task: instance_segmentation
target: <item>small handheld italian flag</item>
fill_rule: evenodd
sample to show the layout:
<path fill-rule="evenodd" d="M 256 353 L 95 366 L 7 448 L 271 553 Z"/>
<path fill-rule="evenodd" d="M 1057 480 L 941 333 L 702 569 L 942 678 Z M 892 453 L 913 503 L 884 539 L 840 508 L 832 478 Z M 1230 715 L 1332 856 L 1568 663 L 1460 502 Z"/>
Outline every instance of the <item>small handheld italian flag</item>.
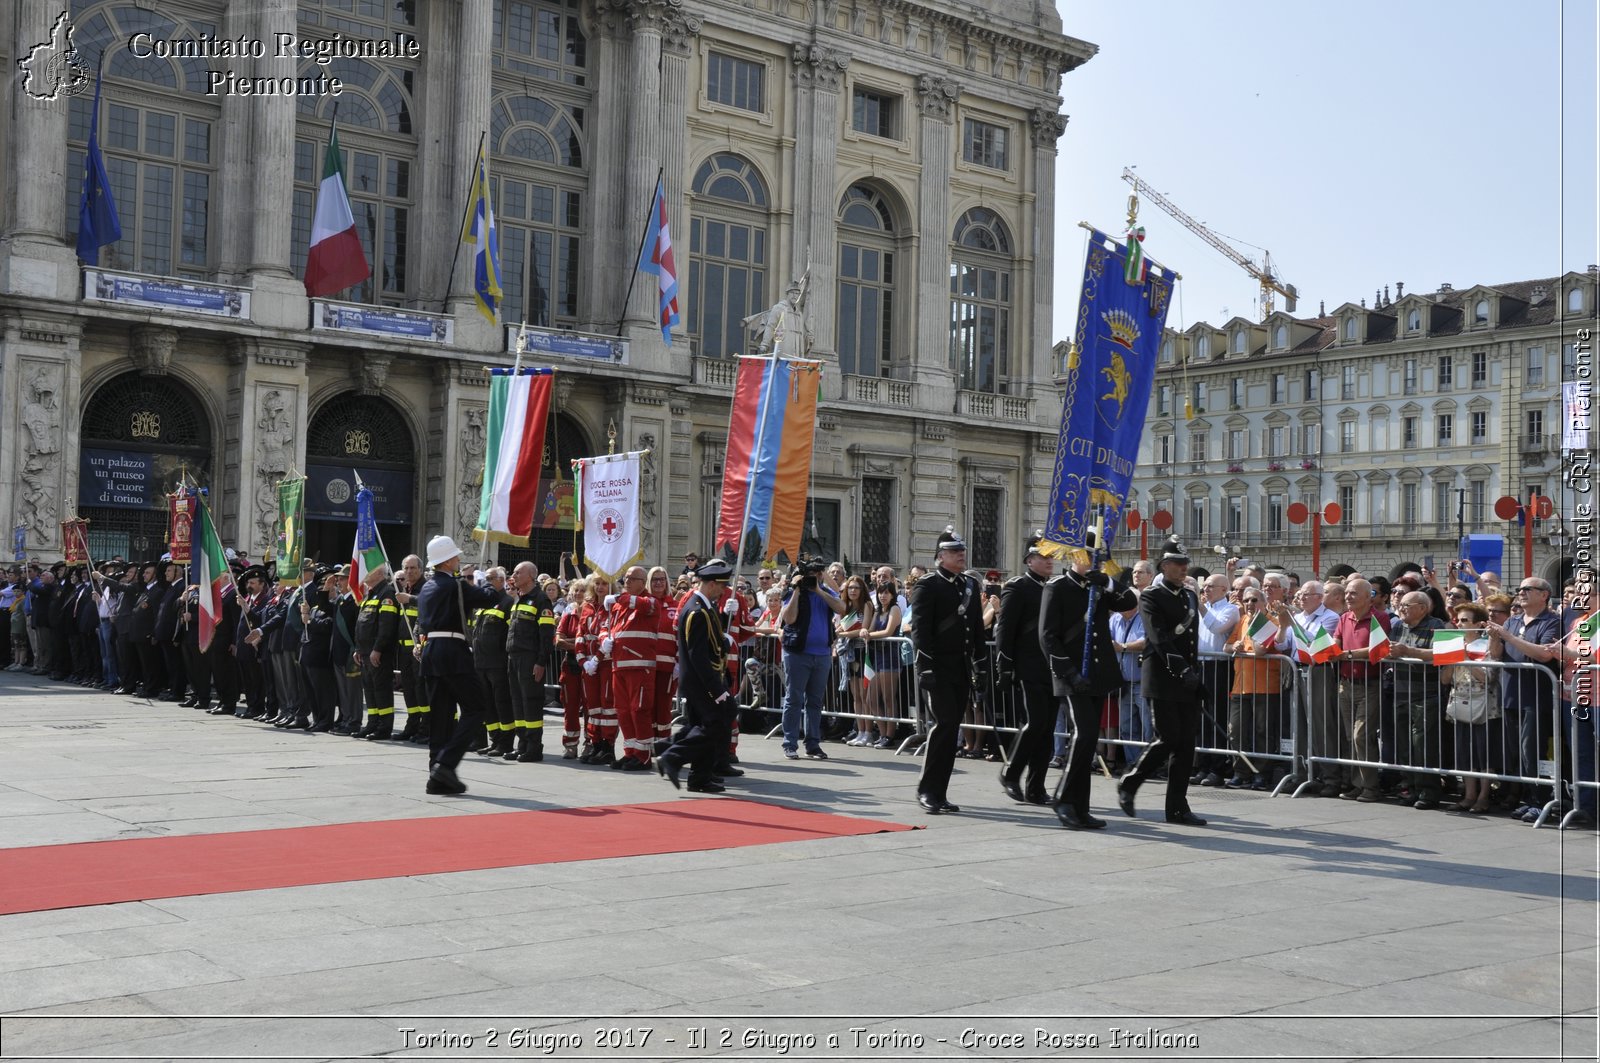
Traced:
<path fill-rule="evenodd" d="M 1381 661 L 1389 656 L 1391 651 L 1390 641 L 1386 632 L 1375 616 L 1370 619 L 1369 662 L 1376 663 Z"/>
<path fill-rule="evenodd" d="M 1319 623 L 1313 623 L 1313 631 L 1308 631 L 1295 621 L 1291 620 L 1295 638 L 1296 656 L 1301 663 L 1314 664 L 1324 663 L 1338 656 L 1341 651 L 1324 627 Z"/>
<path fill-rule="evenodd" d="M 1272 644 L 1279 631 L 1278 627 L 1268 619 L 1265 613 L 1259 613 L 1246 628 L 1246 634 L 1256 646 L 1263 650 L 1269 648 Z"/>
<path fill-rule="evenodd" d="M 1581 619 L 1576 626 L 1576 631 L 1581 639 L 1588 642 L 1592 650 L 1600 650 L 1600 610 Z"/>
<path fill-rule="evenodd" d="M 1467 660 L 1465 632 L 1454 629 L 1440 629 L 1434 633 L 1432 644 L 1433 663 L 1439 666 L 1458 663 Z"/>

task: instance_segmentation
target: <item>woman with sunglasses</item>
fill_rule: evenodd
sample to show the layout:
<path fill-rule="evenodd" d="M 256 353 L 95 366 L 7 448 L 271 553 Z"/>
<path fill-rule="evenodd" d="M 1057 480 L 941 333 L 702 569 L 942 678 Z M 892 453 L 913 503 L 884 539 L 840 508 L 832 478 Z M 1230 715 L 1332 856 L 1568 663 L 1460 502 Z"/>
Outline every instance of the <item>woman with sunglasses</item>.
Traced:
<path fill-rule="evenodd" d="M 899 718 L 899 678 L 902 667 L 902 657 L 899 644 L 888 640 L 898 637 L 901 620 L 901 611 L 897 601 L 897 591 L 893 582 L 880 582 L 874 587 L 872 617 L 865 635 L 868 644 L 866 697 L 864 705 L 866 715 L 894 720 Z M 882 749 L 892 748 L 898 724 L 880 719 L 877 723 L 878 739 L 870 744 Z"/>
<path fill-rule="evenodd" d="M 1444 669 L 1440 683 L 1448 686 L 1449 692 L 1445 715 L 1454 724 L 1455 768 L 1464 772 L 1489 772 L 1488 735 L 1490 721 L 1500 720 L 1499 680 L 1486 668 L 1465 663 Z M 1488 813 L 1490 805 L 1490 781 L 1464 773 L 1462 798 L 1453 805 L 1445 806 L 1446 811 L 1479 814 Z M 1485 638 L 1484 626 L 1488 619 L 1488 611 L 1480 603 L 1466 602 L 1453 605 L 1452 614 L 1455 627 L 1464 632 L 1469 645 Z"/>

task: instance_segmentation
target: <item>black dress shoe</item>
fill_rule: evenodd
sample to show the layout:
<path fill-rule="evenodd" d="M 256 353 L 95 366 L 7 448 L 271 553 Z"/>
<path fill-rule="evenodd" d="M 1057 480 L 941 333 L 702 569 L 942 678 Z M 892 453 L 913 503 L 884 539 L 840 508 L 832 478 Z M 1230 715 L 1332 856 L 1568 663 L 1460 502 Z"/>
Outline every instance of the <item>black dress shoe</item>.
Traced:
<path fill-rule="evenodd" d="M 1136 816 L 1135 805 L 1135 791 L 1129 789 L 1119 783 L 1116 789 L 1116 794 L 1119 806 L 1126 816 L 1132 817 Z"/>
<path fill-rule="evenodd" d="M 542 746 L 534 746 L 522 751 L 516 758 L 519 762 L 542 762 L 543 758 L 543 750 Z M 648 763 L 643 767 L 648 768 Z"/>
<path fill-rule="evenodd" d="M 1028 799 L 1018 782 L 1008 777 L 1004 769 L 999 773 L 999 780 L 1003 793 L 1014 801 L 1020 803 L 1027 803 Z"/>
<path fill-rule="evenodd" d="M 467 792 L 467 786 L 460 781 L 454 770 L 436 764 L 430 773 L 426 787 L 426 793 L 440 795 L 459 795 Z"/>
<path fill-rule="evenodd" d="M 322 723 L 309 726 L 307 728 L 307 733 L 330 733 L 332 730 L 332 725 L 327 723 Z"/>
<path fill-rule="evenodd" d="M 1106 825 L 1104 820 L 1097 819 L 1085 813 L 1081 814 L 1069 804 L 1056 804 L 1053 809 L 1063 827 L 1070 830 L 1082 830 L 1103 829 Z"/>
<path fill-rule="evenodd" d="M 1205 826 L 1208 821 L 1187 810 L 1173 813 L 1168 813 L 1165 818 L 1168 823 L 1191 826 Z"/>
<path fill-rule="evenodd" d="M 657 758 L 656 763 L 657 772 L 677 789 L 683 788 L 679 777 L 683 765 L 674 757 L 664 755 Z"/>
<path fill-rule="evenodd" d="M 1031 804 L 1041 806 L 1051 805 L 1052 801 L 1050 797 L 1042 791 L 1030 791 L 1025 793 L 1025 802 Z"/>
<path fill-rule="evenodd" d="M 714 769 L 714 774 L 724 777 L 740 777 L 746 774 L 743 769 L 735 767 L 730 764 L 723 764 Z"/>
<path fill-rule="evenodd" d="M 943 803 L 925 794 L 919 794 L 917 798 L 918 803 L 928 815 L 939 815 L 944 813 Z"/>
<path fill-rule="evenodd" d="M 712 794 L 718 794 L 726 792 L 726 787 L 719 783 L 710 780 L 701 782 L 691 781 L 686 784 L 686 789 L 690 792 Z"/>
<path fill-rule="evenodd" d="M 960 807 L 946 800 L 940 801 L 940 809 L 942 813 L 953 814 L 961 812 Z"/>

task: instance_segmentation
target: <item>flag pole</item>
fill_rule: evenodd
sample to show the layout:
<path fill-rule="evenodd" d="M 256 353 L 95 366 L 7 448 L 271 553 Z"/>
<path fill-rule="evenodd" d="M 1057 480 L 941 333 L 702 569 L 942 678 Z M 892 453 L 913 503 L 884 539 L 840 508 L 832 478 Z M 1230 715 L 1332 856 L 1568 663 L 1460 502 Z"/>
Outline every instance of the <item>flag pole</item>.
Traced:
<path fill-rule="evenodd" d="M 617 336 L 622 336 L 628 307 L 638 274 L 645 243 L 648 237 L 656 202 L 654 189 L 652 191 L 645 224 L 634 260 L 634 267 L 630 272 L 630 278 L 627 290 L 622 303 L 617 326 Z M 658 170 L 658 187 L 664 192 L 663 180 L 664 166 Z"/>
<path fill-rule="evenodd" d="M 465 237 L 467 220 L 473 208 L 473 199 L 471 195 L 472 182 L 476 180 L 477 160 L 482 157 L 486 136 L 486 130 L 480 133 L 480 141 L 472 162 L 473 175 L 468 184 L 468 191 L 461 219 L 454 242 L 455 248 L 441 305 L 444 310 L 448 310 L 449 302 L 453 288 L 453 281 L 459 258 L 460 249 Z M 486 186 L 483 193 L 488 196 L 488 190 Z"/>

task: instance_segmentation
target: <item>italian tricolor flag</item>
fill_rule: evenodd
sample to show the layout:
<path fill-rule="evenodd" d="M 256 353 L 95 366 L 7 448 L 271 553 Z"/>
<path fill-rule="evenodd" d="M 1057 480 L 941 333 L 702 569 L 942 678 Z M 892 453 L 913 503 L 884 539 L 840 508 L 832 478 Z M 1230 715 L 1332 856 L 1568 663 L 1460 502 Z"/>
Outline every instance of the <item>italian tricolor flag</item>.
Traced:
<path fill-rule="evenodd" d="M 485 467 L 475 539 L 527 546 L 539 493 L 539 478 L 553 377 L 552 369 L 492 369 Z"/>
<path fill-rule="evenodd" d="M 366 595 L 365 581 L 370 573 L 387 562 L 381 543 L 365 550 L 360 549 L 360 540 L 358 535 L 351 562 L 348 583 L 349 590 L 357 604 L 361 603 Z"/>
<path fill-rule="evenodd" d="M 224 591 L 232 581 L 232 575 L 210 510 L 203 499 L 199 501 L 193 532 L 193 541 L 198 547 L 196 559 L 197 569 L 199 626 L 198 649 L 204 653 L 211 644 L 222 619 Z"/>
<path fill-rule="evenodd" d="M 341 157 L 336 130 L 330 130 L 330 140 L 325 156 L 324 170 L 317 195 L 304 281 L 308 295 L 314 297 L 333 295 L 367 279 L 371 272 L 355 227 L 355 222 L 343 179 Z M 262 165 L 267 160 L 256 160 Z"/>
<path fill-rule="evenodd" d="M 1377 663 L 1388 657 L 1391 651 L 1390 641 L 1386 632 L 1376 617 L 1372 617 L 1370 621 L 1369 654 L 1368 660 L 1373 663 Z"/>
<path fill-rule="evenodd" d="M 1434 633 L 1432 644 L 1432 658 L 1435 665 L 1445 665 L 1463 662 L 1467 659 L 1465 632 L 1454 629 L 1440 629 Z"/>
<path fill-rule="evenodd" d="M 1314 623 L 1314 631 L 1308 631 L 1297 622 L 1292 620 L 1296 646 L 1296 656 L 1301 663 L 1316 664 L 1324 663 L 1338 656 L 1341 651 L 1327 631 L 1320 623 Z"/>
<path fill-rule="evenodd" d="M 1246 628 L 1246 634 L 1252 642 L 1263 650 L 1271 646 L 1279 630 L 1276 625 L 1271 622 L 1264 613 L 1259 613 Z"/>

